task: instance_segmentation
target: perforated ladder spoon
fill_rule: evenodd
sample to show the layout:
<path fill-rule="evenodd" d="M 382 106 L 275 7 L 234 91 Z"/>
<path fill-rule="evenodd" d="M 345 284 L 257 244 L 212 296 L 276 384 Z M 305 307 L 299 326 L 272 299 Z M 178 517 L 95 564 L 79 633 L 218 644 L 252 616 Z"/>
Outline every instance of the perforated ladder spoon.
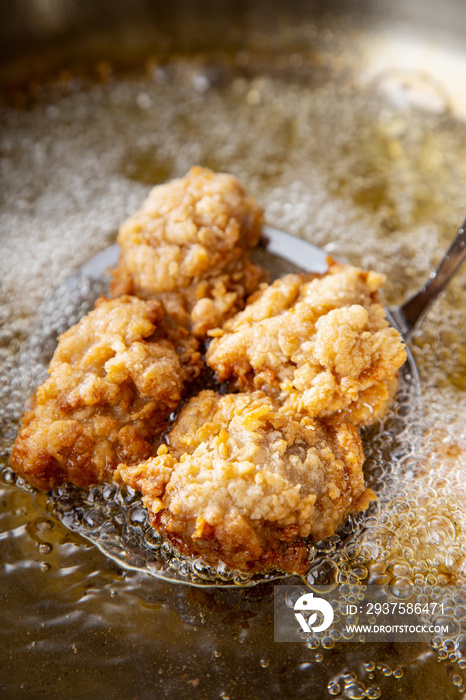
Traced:
<path fill-rule="evenodd" d="M 436 270 L 431 273 L 428 279 L 421 289 L 400 306 L 391 308 L 389 312 L 405 339 L 409 339 L 415 330 L 419 327 L 432 305 L 451 280 L 462 264 L 466 256 L 466 220 L 459 229 L 454 240 Z M 264 243 L 268 252 L 286 260 L 307 272 L 325 272 L 327 268 L 327 254 L 321 249 L 303 240 L 272 227 L 264 226 Z"/>

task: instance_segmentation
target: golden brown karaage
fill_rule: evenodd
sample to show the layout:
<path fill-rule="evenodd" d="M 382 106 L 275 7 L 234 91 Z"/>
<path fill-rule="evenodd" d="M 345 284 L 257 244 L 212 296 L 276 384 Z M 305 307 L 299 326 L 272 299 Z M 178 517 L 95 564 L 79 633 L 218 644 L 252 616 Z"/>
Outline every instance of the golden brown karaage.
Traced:
<path fill-rule="evenodd" d="M 48 489 L 65 479 L 81 487 L 110 479 L 118 461 L 136 462 L 153 455 L 153 439 L 180 401 L 187 374 L 172 343 L 160 335 L 164 313 L 160 303 L 124 296 L 114 300 L 99 299 L 95 309 L 61 336 L 49 368 L 50 377 L 35 392 L 30 410 L 26 411 L 11 457 L 11 466 L 37 488 Z M 191 368 L 195 363 L 194 353 L 190 353 Z"/>
<path fill-rule="evenodd" d="M 141 208 L 122 225 L 118 238 L 121 251 L 119 262 L 113 274 L 112 292 L 114 296 L 125 293 L 162 301 L 169 317 L 198 336 L 205 336 L 208 329 L 215 327 L 243 307 L 246 296 L 256 290 L 259 284 L 266 276 L 262 268 L 249 262 L 249 254 L 261 235 L 264 212 L 253 199 L 246 196 L 243 187 L 233 175 L 217 174 L 205 168 L 193 167 L 186 176 L 156 187 L 151 192 Z"/>
<path fill-rule="evenodd" d="M 348 514 L 366 509 L 375 494 L 365 487 L 362 469 L 364 459 L 358 427 L 370 425 L 384 415 L 397 387 L 397 372 L 407 357 L 400 334 L 389 326 L 377 295 L 385 280 L 383 275 L 330 261 L 327 274 L 290 274 L 267 286 L 263 270 L 249 261 L 250 252 L 262 232 L 263 212 L 233 176 L 195 167 L 185 177 L 154 188 L 140 210 L 121 227 L 118 240 L 122 252 L 111 285 L 114 300 L 99 299 L 94 310 L 61 337 L 49 369 L 50 378 L 37 390 L 23 420 L 10 460 L 14 469 L 36 487 L 48 490 L 63 479 L 83 487 L 113 478 L 141 492 L 154 528 L 189 556 L 198 556 L 216 567 L 220 561 L 236 569 L 253 572 L 273 568 L 302 574 L 308 566 L 306 540 L 316 541 L 333 535 Z M 242 393 L 221 394 L 210 390 L 199 391 L 205 377 L 200 342 L 211 336 L 205 359 L 219 381 Z M 160 434 L 182 399 L 188 400 L 173 424 L 165 445 Z"/>
<path fill-rule="evenodd" d="M 272 399 L 261 392 L 221 395 L 212 391 L 203 391 L 183 408 L 169 436 L 169 447 L 162 445 L 156 456 L 138 464 L 120 464 L 115 474 L 115 479 L 141 491 L 154 528 L 172 541 L 185 554 L 198 556 L 215 565 L 221 560 L 236 569 L 253 571 L 275 566 L 285 571 L 302 572 L 306 569 L 307 551 L 304 538 L 319 540 L 333 534 L 348 513 L 365 509 L 374 496 L 365 488 L 362 467 L 364 458 L 359 433 L 351 424 L 326 422 L 301 416 L 297 419 L 279 408 Z"/>
<path fill-rule="evenodd" d="M 206 355 L 206 361 L 215 371 L 219 381 L 231 380 L 240 390 L 261 389 L 294 412 L 303 412 L 312 417 L 337 417 L 360 426 L 372 424 L 384 415 L 396 388 L 396 374 L 407 357 L 401 335 L 387 323 L 383 306 L 378 302 L 377 293 L 385 281 L 384 275 L 333 262 L 325 275 L 287 275 L 256 293 L 243 311 L 225 322 L 222 328 L 210 333 L 214 336 Z"/>

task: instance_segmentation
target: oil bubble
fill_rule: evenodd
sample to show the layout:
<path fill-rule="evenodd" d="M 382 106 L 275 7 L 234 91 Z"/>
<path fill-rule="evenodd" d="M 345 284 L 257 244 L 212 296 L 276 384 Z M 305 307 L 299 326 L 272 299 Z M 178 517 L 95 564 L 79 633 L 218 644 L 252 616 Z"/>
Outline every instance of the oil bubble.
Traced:
<path fill-rule="evenodd" d="M 366 697 L 367 693 L 367 688 L 361 683 L 359 682 L 345 688 L 345 696 L 351 700 L 362 700 Z"/>
<path fill-rule="evenodd" d="M 327 690 L 330 695 L 334 696 L 339 694 L 341 690 L 341 688 L 339 684 L 335 682 L 330 682 L 327 686 Z"/>
<path fill-rule="evenodd" d="M 326 638 L 322 640 L 322 647 L 325 649 L 330 649 L 334 647 L 335 645 L 335 641 L 330 637 L 326 637 Z"/>
<path fill-rule="evenodd" d="M 318 639 L 314 637 L 313 637 L 306 642 L 306 645 L 308 648 L 313 650 L 318 648 L 320 645 L 320 643 Z"/>
<path fill-rule="evenodd" d="M 43 543 L 39 545 L 39 552 L 42 554 L 49 554 L 52 550 L 53 548 L 51 544 L 45 543 Z"/>

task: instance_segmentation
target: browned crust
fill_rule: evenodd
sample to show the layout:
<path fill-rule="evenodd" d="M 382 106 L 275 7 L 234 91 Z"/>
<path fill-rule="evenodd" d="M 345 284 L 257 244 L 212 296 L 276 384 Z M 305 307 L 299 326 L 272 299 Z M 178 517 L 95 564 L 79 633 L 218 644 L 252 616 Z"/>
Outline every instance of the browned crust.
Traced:
<path fill-rule="evenodd" d="M 170 447 L 162 446 L 156 457 L 135 465 L 119 465 L 114 479 L 141 492 L 154 528 L 174 543 L 182 553 L 216 564 L 219 559 L 232 568 L 252 572 L 274 567 L 288 572 L 303 573 L 308 565 L 306 539 L 319 540 L 333 535 L 347 515 L 366 508 L 373 499 L 373 493 L 365 488 L 362 470 L 364 456 L 358 431 L 350 424 L 316 421 L 286 413 L 262 392 L 221 396 L 211 391 L 203 391 L 183 408 L 169 436 Z"/>
<path fill-rule="evenodd" d="M 185 382 L 201 363 L 198 350 L 184 348 L 190 359 L 188 373 L 183 367 L 174 346 L 163 334 L 163 310 L 159 302 L 142 300 L 127 296 L 114 300 L 98 299 L 94 310 L 61 336 L 49 368 L 49 377 L 36 391 L 31 401 L 31 409 L 26 412 L 11 455 L 11 466 L 33 486 L 46 490 L 65 479 L 81 487 L 111 479 L 118 461 L 133 463 L 153 455 L 153 439 L 166 424 L 169 415 L 179 404 Z"/>
<path fill-rule="evenodd" d="M 232 175 L 214 173 L 207 168 L 193 167 L 186 176 L 154 188 L 140 209 L 122 225 L 118 238 L 121 253 L 118 264 L 112 274 L 111 295 L 133 294 L 145 299 L 157 299 L 163 303 L 167 315 L 178 325 L 185 327 L 197 336 L 204 338 L 208 330 L 217 326 L 244 307 L 245 300 L 267 277 L 265 270 L 249 260 L 250 251 L 257 243 L 261 234 L 263 222 L 263 210 L 252 198 L 248 197 L 239 181 Z"/>

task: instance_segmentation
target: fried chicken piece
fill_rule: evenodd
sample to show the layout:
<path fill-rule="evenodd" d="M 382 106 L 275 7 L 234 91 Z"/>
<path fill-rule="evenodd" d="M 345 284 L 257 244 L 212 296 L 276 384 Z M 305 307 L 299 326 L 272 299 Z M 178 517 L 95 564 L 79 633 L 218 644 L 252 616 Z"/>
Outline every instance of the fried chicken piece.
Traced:
<path fill-rule="evenodd" d="M 206 353 L 206 361 L 215 371 L 219 381 L 231 380 L 241 390 L 261 389 L 287 407 L 314 417 L 338 416 L 359 426 L 371 425 L 384 415 L 395 392 L 397 371 L 404 363 L 406 355 L 401 335 L 387 323 L 383 306 L 377 300 L 377 293 L 385 281 L 384 275 L 358 269 L 352 266 L 333 263 L 325 275 L 287 275 L 256 293 L 243 311 L 225 322 L 222 328 L 210 333 L 215 336 Z"/>
<path fill-rule="evenodd" d="M 206 369 L 200 350 L 200 341 L 191 333 L 184 328 L 176 324 L 169 318 L 165 314 L 163 320 L 157 326 L 151 340 L 155 341 L 160 340 L 168 340 L 172 345 L 177 353 L 186 375 L 188 382 L 191 382 L 204 373 Z"/>
<path fill-rule="evenodd" d="M 246 196 L 243 187 L 233 175 L 217 174 L 205 168 L 193 167 L 186 176 L 156 187 L 151 192 L 141 208 L 122 225 L 118 238 L 121 251 L 119 262 L 113 273 L 111 289 L 113 297 L 125 293 L 148 299 L 161 300 L 168 314 L 175 322 L 201 337 L 242 308 L 246 297 L 257 289 L 260 282 L 267 278 L 262 268 L 249 262 L 249 254 L 260 238 L 263 221 L 263 211 L 253 199 Z"/>
<path fill-rule="evenodd" d="M 135 465 L 119 464 L 114 479 L 141 491 L 154 528 L 172 541 L 185 554 L 198 556 L 215 565 L 221 560 L 234 569 L 254 571 L 272 567 L 301 574 L 307 567 L 307 550 L 304 539 L 320 540 L 333 534 L 348 513 L 365 509 L 373 497 L 371 490 L 365 488 L 362 467 L 364 456 L 358 431 L 351 424 L 326 422 L 301 416 L 297 419 L 281 409 L 263 392 L 221 395 L 212 391 L 203 391 L 183 408 L 169 436 L 170 448 L 163 444 L 155 457 Z"/>
<path fill-rule="evenodd" d="M 147 458 L 154 453 L 152 443 L 155 435 L 164 426 L 169 415 L 178 405 L 187 375 L 171 342 L 155 336 L 163 323 L 163 309 L 158 301 L 143 301 L 127 295 L 115 300 L 98 299 L 95 308 L 76 325 L 60 336 L 58 346 L 48 368 L 50 376 L 35 392 L 31 409 L 25 413 L 11 456 L 11 466 L 35 487 L 46 490 L 65 479 L 81 487 L 111 479 L 118 462 L 124 460 L 130 463 Z"/>

